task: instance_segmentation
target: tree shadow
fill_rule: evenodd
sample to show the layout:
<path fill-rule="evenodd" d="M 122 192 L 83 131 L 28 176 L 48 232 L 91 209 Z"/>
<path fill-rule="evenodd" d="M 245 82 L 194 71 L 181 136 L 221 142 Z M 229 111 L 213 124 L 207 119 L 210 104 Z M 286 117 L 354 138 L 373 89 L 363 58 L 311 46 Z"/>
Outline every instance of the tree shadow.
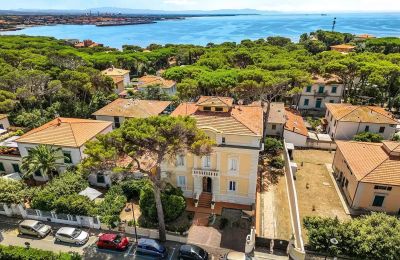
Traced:
<path fill-rule="evenodd" d="M 257 191 L 260 192 L 269 191 L 270 187 L 278 184 L 281 177 L 284 176 L 284 169 L 277 169 L 270 166 L 269 165 L 270 158 L 266 156 L 260 156 L 259 164 L 258 165 L 257 186 Z"/>

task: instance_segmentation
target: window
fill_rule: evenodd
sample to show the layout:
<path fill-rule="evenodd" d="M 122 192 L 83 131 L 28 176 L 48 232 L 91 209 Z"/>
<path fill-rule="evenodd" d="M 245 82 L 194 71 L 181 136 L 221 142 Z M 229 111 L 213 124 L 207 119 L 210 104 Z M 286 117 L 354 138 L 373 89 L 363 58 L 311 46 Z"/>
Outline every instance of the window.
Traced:
<path fill-rule="evenodd" d="M 365 126 L 365 132 L 369 132 L 369 126 Z"/>
<path fill-rule="evenodd" d="M 177 186 L 182 188 L 186 188 L 186 177 L 184 176 L 178 176 L 178 182 Z"/>
<path fill-rule="evenodd" d="M 4 125 L 2 124 L 0 124 L 0 129 L 4 129 Z"/>
<path fill-rule="evenodd" d="M 334 103 L 334 100 L 329 100 L 329 103 Z"/>
<path fill-rule="evenodd" d="M 222 112 L 223 110 L 223 108 L 221 107 L 215 107 L 215 111 L 218 112 Z"/>
<path fill-rule="evenodd" d="M 64 163 L 68 164 L 72 164 L 72 159 L 71 152 L 67 151 L 63 151 L 64 161 Z"/>
<path fill-rule="evenodd" d="M 185 163 L 185 157 L 182 153 L 181 155 L 178 155 L 177 158 L 176 166 L 183 166 L 185 165 L 184 161 Z"/>
<path fill-rule="evenodd" d="M 272 124 L 272 130 L 276 130 L 276 125 L 274 124 Z"/>
<path fill-rule="evenodd" d="M 318 93 L 324 93 L 324 86 L 322 85 L 320 85 L 318 91 Z"/>
<path fill-rule="evenodd" d="M 236 191 L 236 181 L 229 181 L 229 191 Z"/>
<path fill-rule="evenodd" d="M 349 182 L 346 178 L 345 180 L 345 186 L 347 189 Z"/>
<path fill-rule="evenodd" d="M 306 92 L 310 93 L 311 91 L 312 86 L 310 85 L 306 87 Z"/>
<path fill-rule="evenodd" d="M 206 111 L 211 111 L 211 107 L 203 107 L 203 110 Z"/>
<path fill-rule="evenodd" d="M 21 173 L 20 168 L 18 164 L 12 164 L 13 170 L 13 171 L 17 173 Z"/>
<path fill-rule="evenodd" d="M 380 195 L 375 195 L 372 206 L 377 207 L 382 207 L 385 197 L 386 196 Z"/>
<path fill-rule="evenodd" d="M 331 93 L 337 93 L 337 86 L 332 86 L 332 90 Z"/>
<path fill-rule="evenodd" d="M 380 127 L 379 129 L 379 133 L 384 133 L 385 129 L 385 127 Z"/>
<path fill-rule="evenodd" d="M 232 171 L 237 171 L 238 169 L 238 162 L 236 158 L 230 158 L 229 161 L 229 170 Z"/>
<path fill-rule="evenodd" d="M 392 189 L 392 187 L 388 186 L 376 185 L 375 184 L 374 189 L 379 190 L 384 190 L 391 191 Z"/>
<path fill-rule="evenodd" d="M 226 142 L 226 141 L 225 137 L 222 137 L 222 143 L 225 144 Z"/>
<path fill-rule="evenodd" d="M 99 173 L 96 177 L 97 177 L 97 181 L 96 179 L 97 183 L 99 183 L 100 184 L 105 183 L 105 178 L 104 174 Z"/>
<path fill-rule="evenodd" d="M 309 104 L 309 99 L 304 99 L 304 106 L 308 106 Z"/>
<path fill-rule="evenodd" d="M 119 128 L 120 126 L 120 121 L 118 116 L 115 116 L 114 119 L 114 124 L 115 128 Z"/>
<path fill-rule="evenodd" d="M 1 161 L 0 163 L 0 171 L 5 171 L 5 168 L 3 163 Z"/>
<path fill-rule="evenodd" d="M 204 156 L 203 159 L 203 167 L 206 168 L 210 168 L 211 166 L 211 160 L 210 156 Z"/>
<path fill-rule="evenodd" d="M 337 121 L 335 119 L 334 122 L 334 126 L 336 126 Z"/>

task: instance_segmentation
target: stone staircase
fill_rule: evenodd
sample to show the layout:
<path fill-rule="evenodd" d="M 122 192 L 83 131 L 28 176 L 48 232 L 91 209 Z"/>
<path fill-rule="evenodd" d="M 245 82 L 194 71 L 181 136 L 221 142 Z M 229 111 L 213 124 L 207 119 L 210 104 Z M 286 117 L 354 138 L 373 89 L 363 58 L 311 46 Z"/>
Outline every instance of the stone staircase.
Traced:
<path fill-rule="evenodd" d="M 212 194 L 207 192 L 202 192 L 199 197 L 198 206 L 199 207 L 207 208 L 211 208 Z"/>

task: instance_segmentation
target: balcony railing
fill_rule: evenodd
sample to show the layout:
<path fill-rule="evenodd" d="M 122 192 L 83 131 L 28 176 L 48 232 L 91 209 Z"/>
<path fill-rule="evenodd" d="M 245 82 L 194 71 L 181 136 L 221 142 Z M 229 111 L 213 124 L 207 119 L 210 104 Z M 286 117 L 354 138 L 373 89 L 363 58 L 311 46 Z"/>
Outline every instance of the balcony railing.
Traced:
<path fill-rule="evenodd" d="M 314 90 L 314 96 L 328 96 L 329 94 L 327 90 L 326 90 L 322 92 L 320 92 L 316 90 Z"/>
<path fill-rule="evenodd" d="M 219 177 L 220 175 L 219 171 L 217 170 L 200 169 L 193 169 L 192 172 L 193 175 L 196 176 L 213 177 Z"/>

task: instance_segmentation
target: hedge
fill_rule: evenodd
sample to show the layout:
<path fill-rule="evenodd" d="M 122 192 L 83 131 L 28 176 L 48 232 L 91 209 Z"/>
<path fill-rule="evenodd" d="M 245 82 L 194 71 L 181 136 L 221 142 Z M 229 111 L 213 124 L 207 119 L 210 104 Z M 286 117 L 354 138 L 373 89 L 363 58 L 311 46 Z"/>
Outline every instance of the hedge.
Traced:
<path fill-rule="evenodd" d="M 49 251 L 31 248 L 28 249 L 24 247 L 12 246 L 8 246 L 0 245 L 0 260 L 78 260 L 83 259 L 78 254 L 74 253 L 70 254 L 71 253 L 56 253 Z"/>

